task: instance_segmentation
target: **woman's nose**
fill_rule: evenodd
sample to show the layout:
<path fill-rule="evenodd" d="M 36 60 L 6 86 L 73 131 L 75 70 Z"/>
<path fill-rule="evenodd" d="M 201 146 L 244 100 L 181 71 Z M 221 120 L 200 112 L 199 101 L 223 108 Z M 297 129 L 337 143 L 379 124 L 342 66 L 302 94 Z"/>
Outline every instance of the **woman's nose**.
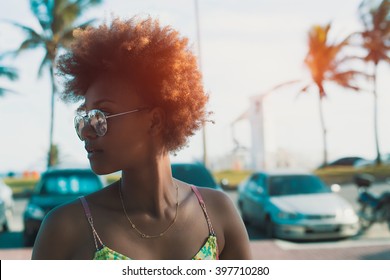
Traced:
<path fill-rule="evenodd" d="M 80 134 L 83 140 L 88 139 L 93 139 L 97 137 L 97 135 L 94 128 L 92 126 L 88 120 L 84 120 L 84 125 L 80 130 Z"/>

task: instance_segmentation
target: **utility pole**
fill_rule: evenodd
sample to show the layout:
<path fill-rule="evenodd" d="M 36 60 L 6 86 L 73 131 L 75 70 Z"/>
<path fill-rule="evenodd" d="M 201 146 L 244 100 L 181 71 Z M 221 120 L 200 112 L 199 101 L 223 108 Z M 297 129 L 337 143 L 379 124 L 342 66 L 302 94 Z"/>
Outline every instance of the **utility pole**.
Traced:
<path fill-rule="evenodd" d="M 194 0 L 195 8 L 196 27 L 197 33 L 198 56 L 198 61 L 199 69 L 203 76 L 202 70 L 201 55 L 201 49 L 200 32 L 199 13 L 198 4 L 198 0 Z M 207 154 L 206 135 L 206 124 L 204 121 L 202 130 L 203 150 L 203 163 L 207 168 L 208 164 Z"/>

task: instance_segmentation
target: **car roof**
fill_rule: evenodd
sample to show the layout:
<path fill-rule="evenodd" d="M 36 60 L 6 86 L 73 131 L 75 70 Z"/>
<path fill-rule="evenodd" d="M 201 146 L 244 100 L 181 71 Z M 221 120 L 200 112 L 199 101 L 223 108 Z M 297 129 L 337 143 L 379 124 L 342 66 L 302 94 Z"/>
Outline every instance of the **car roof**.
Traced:
<path fill-rule="evenodd" d="M 205 166 L 201 163 L 197 162 L 175 162 L 170 164 L 172 165 L 170 166 Z"/>
<path fill-rule="evenodd" d="M 90 169 L 86 168 L 51 168 L 47 170 L 42 174 L 49 174 L 62 173 L 60 174 L 69 173 L 92 173 L 94 172 Z"/>

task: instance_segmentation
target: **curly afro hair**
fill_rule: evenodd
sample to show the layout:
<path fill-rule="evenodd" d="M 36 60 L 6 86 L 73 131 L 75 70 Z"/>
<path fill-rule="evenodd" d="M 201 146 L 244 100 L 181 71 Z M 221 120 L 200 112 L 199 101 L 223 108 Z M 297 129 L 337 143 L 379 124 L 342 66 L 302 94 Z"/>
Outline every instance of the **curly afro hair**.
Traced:
<path fill-rule="evenodd" d="M 208 113 L 205 108 L 209 96 L 204 91 L 200 72 L 197 65 L 196 58 L 188 47 L 188 39 L 180 36 L 178 32 L 169 26 L 160 26 L 159 21 L 149 18 L 142 20 L 134 17 L 128 20 L 114 19 L 111 24 L 105 23 L 96 28 L 90 27 L 84 30 L 79 29 L 74 31 L 75 40 L 68 52 L 60 57 L 58 61 L 58 74 L 64 78 L 64 91 L 60 97 L 65 101 L 75 102 L 83 99 L 88 87 L 102 74 L 113 74 L 128 81 L 140 96 L 151 106 L 160 107 L 166 112 L 166 128 L 163 135 L 163 139 L 167 150 L 173 152 L 178 150 L 186 144 L 188 138 L 207 121 Z"/>

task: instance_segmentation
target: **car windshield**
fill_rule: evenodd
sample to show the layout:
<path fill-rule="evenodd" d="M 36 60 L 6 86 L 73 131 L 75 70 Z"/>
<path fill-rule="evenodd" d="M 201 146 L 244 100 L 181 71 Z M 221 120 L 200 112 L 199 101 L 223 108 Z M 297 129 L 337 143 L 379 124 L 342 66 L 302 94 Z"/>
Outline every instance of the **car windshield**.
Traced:
<path fill-rule="evenodd" d="M 101 189 L 101 183 L 97 177 L 90 174 L 55 174 L 51 175 L 47 175 L 40 191 L 43 194 L 59 194 L 63 195 L 72 194 L 87 194 Z"/>
<path fill-rule="evenodd" d="M 203 166 L 199 165 L 189 165 L 172 164 L 172 176 L 177 179 L 187 183 L 202 187 L 208 187 L 215 188 L 216 184 L 212 176 Z"/>
<path fill-rule="evenodd" d="M 290 176 L 274 176 L 269 179 L 269 185 L 268 190 L 270 196 L 297 195 L 302 194 L 308 194 L 327 193 L 331 192 L 329 188 L 318 178 L 314 176 L 300 175 L 292 175 Z"/>

